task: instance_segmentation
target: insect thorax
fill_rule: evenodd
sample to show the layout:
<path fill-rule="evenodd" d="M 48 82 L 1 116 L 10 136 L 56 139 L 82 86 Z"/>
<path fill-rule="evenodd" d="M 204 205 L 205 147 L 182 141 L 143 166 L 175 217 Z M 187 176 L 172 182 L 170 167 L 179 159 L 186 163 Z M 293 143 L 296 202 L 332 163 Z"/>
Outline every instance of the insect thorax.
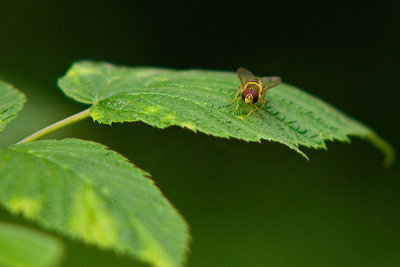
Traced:
<path fill-rule="evenodd" d="M 255 90 L 259 92 L 261 91 L 262 87 L 262 85 L 260 81 L 256 79 L 252 80 L 251 80 L 245 83 L 244 88 L 244 89 L 248 89 Z"/>

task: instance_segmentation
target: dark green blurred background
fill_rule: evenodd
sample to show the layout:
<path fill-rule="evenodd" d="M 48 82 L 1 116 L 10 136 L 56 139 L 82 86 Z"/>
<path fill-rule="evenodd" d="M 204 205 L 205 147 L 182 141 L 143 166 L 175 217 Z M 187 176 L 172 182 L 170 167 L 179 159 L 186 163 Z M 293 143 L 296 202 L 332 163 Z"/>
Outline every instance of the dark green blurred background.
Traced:
<path fill-rule="evenodd" d="M 284 80 L 324 99 L 373 128 L 399 151 L 400 84 L 399 69 L 400 27 L 397 2 L 335 2 L 313 1 L 297 3 L 290 1 L 231 2 L 163 1 L 71 1 L 44 1 L 2 1 L 0 9 L 0 78 L 13 84 L 27 95 L 29 101 L 19 116 L 0 136 L 0 146 L 8 146 L 48 124 L 87 108 L 66 98 L 56 86 L 56 79 L 65 73 L 72 62 L 81 59 L 105 60 L 119 64 L 233 70 L 242 65 L 260 75 L 277 74 Z M 266 142 L 260 144 L 215 138 L 176 127 L 161 130 L 139 123 L 116 124 L 111 127 L 95 124 L 88 120 L 58 131 L 49 138 L 74 137 L 98 141 L 123 154 L 138 166 L 151 173 L 165 195 L 183 214 L 191 226 L 193 238 L 188 266 L 400 266 L 400 170 L 398 162 L 388 171 L 381 167 L 382 155 L 365 141 L 355 139 L 352 144 L 328 143 L 328 152 L 303 149 L 311 158 L 310 162 L 282 145 Z M 67 248 L 66 266 L 117 266 L 134 264 L 126 258 L 66 240 Z M 11 220 L 26 224 L 24 220 L 10 216 L 2 208 L 0 220 Z M 252 165 L 252 173 L 247 172 L 243 165 Z"/>

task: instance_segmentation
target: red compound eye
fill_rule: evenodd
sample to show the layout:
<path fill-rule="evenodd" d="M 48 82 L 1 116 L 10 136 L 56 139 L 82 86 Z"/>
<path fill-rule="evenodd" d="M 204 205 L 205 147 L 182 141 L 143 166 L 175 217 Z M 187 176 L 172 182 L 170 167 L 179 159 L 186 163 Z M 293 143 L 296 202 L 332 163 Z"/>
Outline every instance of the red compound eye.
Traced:
<path fill-rule="evenodd" d="M 244 101 L 246 97 L 249 93 L 250 94 L 253 96 L 253 103 L 256 103 L 258 100 L 258 92 L 255 90 L 249 89 L 247 89 L 243 91 L 242 94 L 242 98 Z"/>

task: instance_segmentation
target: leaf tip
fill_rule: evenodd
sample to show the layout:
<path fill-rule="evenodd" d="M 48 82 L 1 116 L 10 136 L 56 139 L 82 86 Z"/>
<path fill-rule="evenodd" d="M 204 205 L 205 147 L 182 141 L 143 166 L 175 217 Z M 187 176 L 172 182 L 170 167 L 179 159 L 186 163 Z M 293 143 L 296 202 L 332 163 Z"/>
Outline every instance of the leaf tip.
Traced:
<path fill-rule="evenodd" d="M 365 138 L 372 144 L 381 151 L 384 155 L 384 159 L 382 163 L 383 167 L 388 168 L 392 166 L 394 164 L 396 156 L 393 147 L 382 138 L 375 133 L 373 131 L 373 133 L 366 136 Z"/>
<path fill-rule="evenodd" d="M 310 161 L 309 157 L 305 154 L 304 153 L 300 154 L 308 161 Z"/>

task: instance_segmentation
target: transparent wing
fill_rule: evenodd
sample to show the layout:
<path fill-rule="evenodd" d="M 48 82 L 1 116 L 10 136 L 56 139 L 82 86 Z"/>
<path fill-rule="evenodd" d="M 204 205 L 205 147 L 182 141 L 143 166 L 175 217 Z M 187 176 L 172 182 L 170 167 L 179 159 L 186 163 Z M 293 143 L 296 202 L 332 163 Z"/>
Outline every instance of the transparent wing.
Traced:
<path fill-rule="evenodd" d="M 237 69 L 237 74 L 240 80 L 242 85 L 243 85 L 248 81 L 254 79 L 255 79 L 255 77 L 251 72 L 246 69 L 242 67 L 241 67 Z"/>
<path fill-rule="evenodd" d="M 264 77 L 259 80 L 262 83 L 263 87 L 261 94 L 261 95 L 263 94 L 269 89 L 277 85 L 281 82 L 281 78 L 277 76 L 272 76 L 270 77 Z"/>

